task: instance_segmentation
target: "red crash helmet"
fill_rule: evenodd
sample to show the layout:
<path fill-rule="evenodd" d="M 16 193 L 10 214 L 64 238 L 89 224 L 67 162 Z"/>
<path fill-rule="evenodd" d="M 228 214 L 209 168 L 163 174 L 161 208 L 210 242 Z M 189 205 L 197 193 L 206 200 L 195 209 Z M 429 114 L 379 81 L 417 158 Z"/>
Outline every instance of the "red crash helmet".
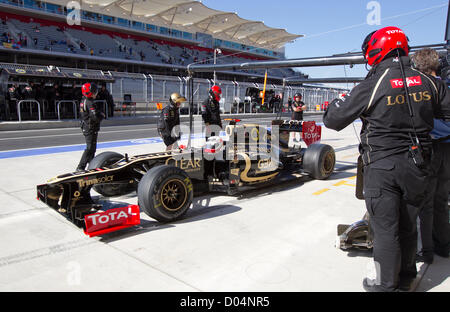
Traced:
<path fill-rule="evenodd" d="M 96 85 L 94 84 L 88 83 L 84 83 L 82 87 L 82 92 L 83 96 L 88 97 L 86 98 L 91 98 L 96 94 L 98 90 Z"/>
<path fill-rule="evenodd" d="M 405 56 L 409 56 L 409 51 L 410 49 L 408 43 L 409 40 L 405 34 L 401 29 L 396 27 L 390 26 L 391 27 L 386 27 L 374 32 L 370 33 L 365 39 L 362 46 L 362 50 L 365 58 L 370 66 L 376 65 L 382 61 L 389 53 L 397 49 L 403 52 Z"/>
<path fill-rule="evenodd" d="M 221 97 L 222 92 L 220 87 L 216 85 L 215 85 L 211 88 L 210 93 L 217 102 L 219 102 Z"/>

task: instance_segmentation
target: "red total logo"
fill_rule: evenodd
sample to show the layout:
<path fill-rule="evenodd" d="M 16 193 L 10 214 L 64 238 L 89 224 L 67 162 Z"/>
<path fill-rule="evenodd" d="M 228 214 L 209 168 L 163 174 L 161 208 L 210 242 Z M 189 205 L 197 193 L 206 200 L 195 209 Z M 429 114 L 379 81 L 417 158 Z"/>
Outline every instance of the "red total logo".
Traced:
<path fill-rule="evenodd" d="M 410 77 L 406 78 L 408 88 L 409 87 L 410 87 L 422 85 L 422 81 L 420 76 L 416 76 L 414 77 Z M 404 87 L 404 83 L 403 79 L 394 79 L 390 81 L 392 88 L 402 88 Z"/>
<path fill-rule="evenodd" d="M 106 210 L 108 211 L 87 215 L 85 217 L 85 227 L 86 225 L 85 233 L 90 236 L 95 236 L 108 233 L 139 224 L 140 224 L 140 213 L 139 206 L 135 205 L 128 205 L 130 206 Z"/>
<path fill-rule="evenodd" d="M 315 121 L 304 121 L 302 125 L 302 136 L 303 140 L 306 144 L 308 146 L 312 144 L 321 140 L 321 127 L 320 125 L 316 125 Z"/>

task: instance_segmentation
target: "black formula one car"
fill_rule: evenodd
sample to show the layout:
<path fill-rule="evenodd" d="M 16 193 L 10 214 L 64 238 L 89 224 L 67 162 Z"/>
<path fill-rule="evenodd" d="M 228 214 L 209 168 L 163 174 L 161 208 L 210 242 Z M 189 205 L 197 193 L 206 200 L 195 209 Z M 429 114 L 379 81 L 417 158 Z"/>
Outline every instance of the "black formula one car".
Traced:
<path fill-rule="evenodd" d="M 94 236 L 139 224 L 139 212 L 143 211 L 149 216 L 161 222 L 170 222 L 182 218 L 191 205 L 195 191 L 215 190 L 223 191 L 231 195 L 275 181 L 284 174 L 296 175 L 305 173 L 315 179 L 326 179 L 332 174 L 335 164 L 335 152 L 330 145 L 317 144 L 321 136 L 321 128 L 314 121 L 303 122 L 274 120 L 271 127 L 266 127 L 256 124 L 240 124 L 238 120 L 231 119 L 226 127 L 224 137 L 210 137 L 202 148 L 190 147 L 170 152 L 151 153 L 132 157 L 114 152 L 104 152 L 96 156 L 89 165 L 88 170 L 60 175 L 37 187 L 37 198 L 57 211 L 79 227 L 83 228 L 86 234 Z M 92 199 L 90 193 L 92 188 L 104 197 L 120 196 L 137 191 L 138 205 L 102 211 L 102 206 Z M 289 137 L 292 132 L 299 133 L 308 147 L 289 147 Z"/>

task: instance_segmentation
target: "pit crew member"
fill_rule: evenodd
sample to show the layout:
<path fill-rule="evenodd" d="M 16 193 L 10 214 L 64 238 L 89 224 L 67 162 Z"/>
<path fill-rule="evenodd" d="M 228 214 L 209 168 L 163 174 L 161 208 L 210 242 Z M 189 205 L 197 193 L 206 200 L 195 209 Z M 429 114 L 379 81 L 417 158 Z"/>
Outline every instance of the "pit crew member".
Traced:
<path fill-rule="evenodd" d="M 433 128 L 433 118 L 442 115 L 446 90 L 433 79 L 412 68 L 410 63 L 408 39 L 404 32 L 396 27 L 385 27 L 368 35 L 362 45 L 363 53 L 368 63 L 372 68 L 365 79 L 342 99 L 336 99 L 329 106 L 324 116 L 324 125 L 339 132 L 358 118 L 362 119 L 361 141 L 360 150 L 363 161 L 364 195 L 373 235 L 373 255 L 377 270 L 377 280 L 363 279 L 363 286 L 366 291 L 383 291 L 408 290 L 417 273 L 416 264 L 417 236 L 416 219 L 426 197 L 426 187 L 428 180 L 432 144 L 430 133 Z"/>
<path fill-rule="evenodd" d="M 76 170 L 81 171 L 85 170 L 86 165 L 94 158 L 97 145 L 98 133 L 100 129 L 100 123 L 105 117 L 105 115 L 100 108 L 94 101 L 98 93 L 98 87 L 93 83 L 85 83 L 82 87 L 82 93 L 83 97 L 80 103 L 80 112 L 81 128 L 86 142 L 86 146 Z"/>
<path fill-rule="evenodd" d="M 214 84 L 209 91 L 208 97 L 202 104 L 202 118 L 204 122 L 206 127 L 205 132 L 205 138 L 207 139 L 211 136 L 219 136 L 220 132 L 219 134 L 218 128 L 222 129 L 222 123 L 220 113 L 220 106 L 219 102 L 221 97 L 222 91 L 220 87 Z"/>
<path fill-rule="evenodd" d="M 449 257 L 450 245 L 450 231 L 448 201 L 450 186 L 450 120 L 434 119 L 434 128 L 431 134 L 433 141 L 433 152 L 431 164 L 432 171 L 430 183 L 427 186 L 427 199 L 424 207 L 420 213 L 420 226 L 422 245 L 420 256 L 425 263 L 432 264 L 434 257 L 434 253 L 447 258 Z M 414 67 L 424 73 L 437 78 L 437 83 L 441 83 L 445 89 L 447 84 L 442 81 L 438 75 L 440 68 L 439 54 L 434 50 L 427 48 L 416 52 L 413 57 Z M 446 102 L 450 102 L 450 92 L 447 92 Z"/>
<path fill-rule="evenodd" d="M 169 103 L 162 111 L 159 118 L 158 123 L 158 131 L 166 146 L 166 151 L 172 150 L 178 146 L 176 142 L 180 139 L 180 133 L 176 134 L 172 132 L 175 127 L 180 125 L 180 116 L 179 109 L 182 103 L 186 101 L 186 98 L 175 92 L 170 95 L 169 99 Z"/>
<path fill-rule="evenodd" d="M 294 101 L 292 104 L 292 108 L 293 112 L 292 113 L 291 120 L 295 120 L 302 121 L 303 119 L 303 113 L 306 109 L 307 108 L 304 102 L 302 102 L 302 94 L 300 93 L 296 93 L 294 96 Z"/>

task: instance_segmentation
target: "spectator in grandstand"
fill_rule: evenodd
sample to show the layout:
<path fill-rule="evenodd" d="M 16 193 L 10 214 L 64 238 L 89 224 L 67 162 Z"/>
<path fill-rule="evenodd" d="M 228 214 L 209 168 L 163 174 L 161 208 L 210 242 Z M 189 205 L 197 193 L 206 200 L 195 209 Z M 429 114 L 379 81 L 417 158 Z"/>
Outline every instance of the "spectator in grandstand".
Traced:
<path fill-rule="evenodd" d="M 431 134 L 433 141 L 433 152 L 431 160 L 431 165 L 432 169 L 430 182 L 427 186 L 427 199 L 424 206 L 419 215 L 420 219 L 420 228 L 422 245 L 422 249 L 419 253 L 419 257 L 426 263 L 432 263 L 434 259 L 434 253 L 447 258 L 449 257 L 450 247 L 450 231 L 448 201 L 450 186 L 450 120 L 434 119 L 434 128 Z M 440 68 L 439 54 L 434 50 L 428 48 L 417 51 L 412 57 L 414 65 L 417 69 L 426 74 L 434 77 L 439 84 L 446 88 L 446 83 L 442 81 L 438 75 Z M 447 92 L 446 102 L 450 102 L 450 94 Z"/>
<path fill-rule="evenodd" d="M 169 99 L 169 103 L 161 112 L 160 117 L 158 121 L 158 131 L 166 146 L 166 151 L 168 151 L 178 147 L 177 141 L 181 138 L 181 133 L 174 133 L 174 128 L 180 125 L 180 118 L 179 109 L 182 103 L 186 101 L 186 98 L 182 96 L 178 93 L 172 93 Z"/>
<path fill-rule="evenodd" d="M 202 104 L 202 118 L 204 122 L 206 127 L 205 132 L 205 136 L 206 140 L 211 136 L 219 136 L 222 125 L 220 113 L 220 105 L 219 100 L 220 102 L 222 92 L 220 86 L 214 85 L 209 91 L 208 97 Z"/>
<path fill-rule="evenodd" d="M 97 140 L 101 122 L 105 116 L 101 110 L 94 102 L 98 92 L 97 86 L 92 83 L 85 83 L 82 87 L 82 92 L 83 98 L 80 104 L 80 111 L 81 127 L 86 143 L 86 148 L 83 153 L 79 163 L 75 171 L 83 171 L 88 163 L 94 158 L 97 146 Z"/>

